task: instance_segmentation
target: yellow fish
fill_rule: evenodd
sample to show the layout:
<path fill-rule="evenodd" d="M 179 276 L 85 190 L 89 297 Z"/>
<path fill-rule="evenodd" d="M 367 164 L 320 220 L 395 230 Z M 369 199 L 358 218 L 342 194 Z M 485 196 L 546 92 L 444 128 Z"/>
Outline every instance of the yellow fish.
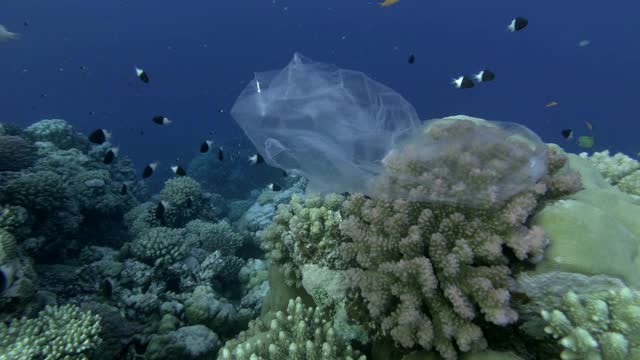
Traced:
<path fill-rule="evenodd" d="M 384 2 L 380 3 L 381 8 L 382 7 L 387 7 L 395 4 L 400 0 L 384 0 Z"/>

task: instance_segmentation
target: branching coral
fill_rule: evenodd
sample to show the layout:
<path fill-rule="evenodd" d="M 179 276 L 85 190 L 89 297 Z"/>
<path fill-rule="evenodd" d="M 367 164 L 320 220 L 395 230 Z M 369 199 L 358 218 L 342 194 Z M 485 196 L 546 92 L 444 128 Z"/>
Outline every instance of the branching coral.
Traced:
<path fill-rule="evenodd" d="M 327 320 L 326 314 L 320 308 L 308 307 L 304 306 L 300 298 L 289 300 L 286 314 L 282 312 L 277 312 L 274 319 L 268 324 L 258 320 L 251 323 L 248 330 L 241 333 L 237 339 L 227 342 L 218 355 L 218 360 L 244 360 L 263 359 L 268 360 L 303 359 L 332 360 L 349 359 L 366 360 L 365 356 L 361 354 L 336 336 L 332 321 Z"/>
<path fill-rule="evenodd" d="M 608 150 L 601 152 L 595 152 L 590 156 L 585 153 L 580 154 L 581 157 L 589 159 L 595 166 L 609 183 L 615 185 L 623 178 L 640 169 L 640 162 L 637 161 L 622 153 L 617 153 L 611 157 Z"/>
<path fill-rule="evenodd" d="M 185 234 L 183 229 L 174 229 L 163 227 L 155 227 L 142 234 L 131 243 L 131 253 L 138 259 L 146 263 L 156 266 L 167 266 L 181 259 L 185 256 L 186 252 Z"/>
<path fill-rule="evenodd" d="M 338 247 L 341 237 L 339 226 L 342 219 L 340 211 L 344 197 L 333 194 L 323 198 L 315 196 L 304 198 L 298 195 L 293 196 L 290 203 L 280 205 L 271 225 L 267 227 L 262 235 L 261 246 L 266 252 L 268 258 L 281 267 L 288 285 L 301 286 L 301 268 L 306 263 L 315 263 L 340 268 L 340 256 L 338 252 Z"/>
<path fill-rule="evenodd" d="M 609 183 L 618 187 L 621 191 L 636 195 L 640 195 L 640 162 L 624 154 L 620 153 L 610 156 L 609 151 L 607 150 L 601 152 L 595 152 L 590 156 L 586 153 L 581 153 L 580 156 L 589 160 L 599 171 Z"/>
<path fill-rule="evenodd" d="M 520 128 L 514 133 L 505 125 L 495 126 L 490 123 L 463 121 L 434 122 L 403 147 L 392 152 L 385 161 L 385 172 L 374 182 L 379 192 L 370 194 L 375 198 L 355 193 L 346 197 L 331 195 L 323 199 L 312 197 L 304 201 L 294 197 L 289 205 L 280 205 L 273 224 L 263 232 L 263 244 L 269 259 L 283 269 L 286 281 L 293 286 L 304 282 L 304 266 L 315 264 L 344 273 L 350 291 L 347 305 L 356 316 L 350 320 L 366 326 L 377 336 L 390 337 L 400 347 L 435 349 L 446 359 L 456 359 L 458 351 L 467 352 L 483 348 L 487 345 L 479 324 L 485 321 L 499 326 L 515 322 L 517 315 L 510 305 L 510 293 L 513 283 L 510 264 L 515 261 L 540 261 L 547 242 L 543 229 L 525 225 L 548 188 L 554 188 L 550 196 L 563 195 L 579 189 L 580 178 L 571 172 L 563 173 L 566 179 L 560 180 L 557 172 L 567 159 L 561 154 L 547 155 L 538 139 Z M 421 135 L 448 140 L 438 144 L 438 156 L 430 153 L 430 145 L 419 139 Z M 453 138 L 463 134 L 469 146 Z M 514 158 L 505 159 L 501 151 L 508 151 Z"/>
<path fill-rule="evenodd" d="M 552 335 L 564 348 L 560 356 L 563 359 L 612 360 L 631 360 L 640 358 L 640 293 L 629 288 L 621 287 L 598 293 L 579 295 L 569 291 L 563 298 L 561 309 L 545 310 L 540 313 L 547 324 L 544 331 Z"/>
<path fill-rule="evenodd" d="M 243 244 L 243 239 L 241 235 L 233 231 L 232 227 L 228 222 L 224 220 L 214 223 L 198 220 L 192 220 L 185 227 L 189 240 L 194 242 L 199 247 L 208 251 L 219 251 L 225 255 L 230 255 L 235 253 Z"/>
<path fill-rule="evenodd" d="M 477 119 L 473 121 L 465 119 L 445 119 L 431 121 L 402 146 L 393 150 L 383 159 L 384 169 L 382 174 L 373 181 L 372 189 L 382 197 L 415 201 L 436 201 L 466 206 L 483 207 L 498 205 L 515 194 L 530 189 L 546 172 L 546 147 L 535 134 L 519 124 L 490 122 Z"/>
<path fill-rule="evenodd" d="M 101 329 L 100 317 L 89 312 L 83 312 L 76 306 L 70 305 L 47 307 L 34 320 L 25 318 L 14 320 L 7 326 L 4 322 L 0 322 L 0 359 L 16 359 L 33 360 L 37 359 L 54 360 L 87 360 L 91 358 L 91 353 L 101 341 L 100 334 Z"/>

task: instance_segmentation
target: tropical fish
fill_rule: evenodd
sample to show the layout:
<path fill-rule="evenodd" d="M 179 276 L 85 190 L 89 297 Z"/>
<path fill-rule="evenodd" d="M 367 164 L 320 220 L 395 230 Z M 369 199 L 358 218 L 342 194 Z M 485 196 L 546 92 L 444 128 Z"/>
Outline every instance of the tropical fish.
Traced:
<path fill-rule="evenodd" d="M 103 163 L 108 165 L 109 163 L 110 165 L 118 154 L 119 150 L 118 146 L 113 148 L 109 149 L 105 154 L 104 158 L 103 159 Z"/>
<path fill-rule="evenodd" d="M 160 162 L 154 162 L 145 166 L 144 170 L 143 168 L 143 173 L 142 175 L 143 179 L 152 176 L 157 167 L 159 163 Z"/>
<path fill-rule="evenodd" d="M 516 17 L 516 18 L 512 20 L 508 27 L 509 32 L 514 32 L 519 31 L 526 27 L 528 24 L 528 20 L 522 17 Z"/>
<path fill-rule="evenodd" d="M 89 134 L 88 139 L 91 142 L 97 144 L 102 144 L 106 141 L 111 137 L 111 133 L 108 131 L 104 129 L 98 129 L 93 131 L 93 132 Z"/>
<path fill-rule="evenodd" d="M 589 41 L 591 40 L 583 40 L 579 41 L 578 46 L 579 47 L 585 47 L 589 46 L 591 42 Z"/>
<path fill-rule="evenodd" d="M 559 103 L 556 101 L 552 101 L 548 102 L 545 106 L 547 108 L 549 108 L 557 106 Z"/>
<path fill-rule="evenodd" d="M 594 137 L 590 136 L 580 136 L 578 139 L 578 146 L 585 148 L 589 148 L 593 147 L 594 143 Z"/>
<path fill-rule="evenodd" d="M 452 84 L 457 88 L 463 89 L 475 87 L 473 82 L 469 77 L 465 76 L 460 76 L 460 77 L 453 79 Z"/>
<path fill-rule="evenodd" d="M 20 34 L 11 32 L 7 30 L 5 26 L 1 25 L 0 26 L 0 42 L 1 42 L 20 39 L 21 35 Z"/>
<path fill-rule="evenodd" d="M 272 191 L 276 192 L 281 190 L 282 189 L 281 186 L 275 183 L 270 183 L 267 187 Z"/>
<path fill-rule="evenodd" d="M 158 125 L 167 125 L 171 123 L 172 121 L 166 117 L 161 115 L 157 115 L 152 118 L 152 120 L 153 122 Z"/>
<path fill-rule="evenodd" d="M 213 141 L 211 140 L 205 140 L 200 146 L 200 151 L 201 153 L 205 153 L 208 152 L 213 144 Z"/>
<path fill-rule="evenodd" d="M 181 167 L 178 165 L 176 165 L 171 167 L 172 173 L 173 171 L 175 175 L 180 176 L 186 176 L 187 174 L 185 170 Z"/>
<path fill-rule="evenodd" d="M 593 130 L 593 126 L 589 121 L 585 121 L 585 124 L 588 130 L 592 131 Z"/>
<path fill-rule="evenodd" d="M 248 161 L 251 165 L 255 165 L 264 163 L 264 159 L 260 154 L 256 154 L 254 155 L 249 157 Z"/>
<path fill-rule="evenodd" d="M 387 7 L 395 4 L 400 0 L 384 0 L 381 4 L 380 2 L 380 7 Z"/>
<path fill-rule="evenodd" d="M 564 139 L 568 140 L 572 138 L 573 136 L 573 130 L 571 129 L 564 129 L 561 131 L 561 135 L 562 135 Z"/>
<path fill-rule="evenodd" d="M 141 81 L 145 83 L 149 83 L 149 79 L 148 75 L 144 70 L 137 67 L 135 67 L 136 75 Z"/>
<path fill-rule="evenodd" d="M 491 71 L 487 69 L 485 69 L 474 75 L 474 78 L 479 82 L 485 82 L 493 80 L 495 78 L 495 74 Z"/>
<path fill-rule="evenodd" d="M 415 62 L 415 56 L 412 52 L 412 55 L 411 53 L 408 59 L 408 63 L 410 64 L 414 64 Z"/>

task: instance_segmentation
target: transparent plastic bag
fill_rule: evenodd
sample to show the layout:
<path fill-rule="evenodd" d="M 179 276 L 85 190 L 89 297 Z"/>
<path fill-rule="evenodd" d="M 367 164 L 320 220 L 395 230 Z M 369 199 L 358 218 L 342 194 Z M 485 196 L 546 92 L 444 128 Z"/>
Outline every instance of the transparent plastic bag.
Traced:
<path fill-rule="evenodd" d="M 263 156 L 268 164 L 305 177 L 309 180 L 309 189 L 318 192 L 366 192 L 368 183 L 382 171 L 382 160 L 389 151 L 409 136 L 421 124 L 416 111 L 400 94 L 357 71 L 341 69 L 333 65 L 315 62 L 296 52 L 288 65 L 282 70 L 258 73 L 240 94 L 231 111 L 232 116 Z"/>

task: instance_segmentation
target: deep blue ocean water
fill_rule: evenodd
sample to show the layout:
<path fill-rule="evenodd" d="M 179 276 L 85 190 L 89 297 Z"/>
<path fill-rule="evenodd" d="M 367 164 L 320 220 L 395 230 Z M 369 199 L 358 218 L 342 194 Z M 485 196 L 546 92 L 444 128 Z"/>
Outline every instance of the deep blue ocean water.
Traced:
<path fill-rule="evenodd" d="M 639 31 L 636 21 L 640 2 L 632 0 L 607 1 L 443 1 L 404 0 L 384 9 L 372 1 L 248 0 L 220 1 L 191 0 L 187 2 L 162 0 L 62 1 L 21 0 L 0 2 L 0 24 L 23 35 L 20 40 L 0 43 L 0 120 L 24 126 L 45 118 L 63 118 L 85 133 L 99 127 L 114 131 L 113 141 L 141 167 L 156 159 L 164 163 L 187 162 L 204 139 L 213 137 L 217 142 L 232 141 L 243 134 L 227 112 L 254 72 L 283 68 L 296 50 L 314 60 L 361 71 L 401 93 L 414 105 L 422 119 L 458 114 L 522 123 L 538 133 L 547 142 L 558 142 L 574 153 L 584 150 L 560 137 L 560 129 L 573 128 L 576 135 L 595 135 L 596 145 L 592 150 L 610 149 L 634 155 L 638 152 L 640 60 Z M 467 90 L 454 89 L 451 78 L 477 72 L 485 67 L 497 73 L 495 81 Z M 514 16 L 527 17 L 530 26 L 513 34 L 505 29 Z M 150 118 L 161 113 L 175 122 L 165 128 L 153 124 Z M 146 69 L 152 81 L 145 85 L 135 77 L 134 65 Z M 586 47 L 578 47 L 578 42 L 587 38 L 592 43 Z M 410 52 L 416 55 L 415 65 L 406 62 Z M 586 120 L 595 126 L 591 134 L 584 124 Z M 558 101 L 557 107 L 545 108 L 548 101 Z"/>

